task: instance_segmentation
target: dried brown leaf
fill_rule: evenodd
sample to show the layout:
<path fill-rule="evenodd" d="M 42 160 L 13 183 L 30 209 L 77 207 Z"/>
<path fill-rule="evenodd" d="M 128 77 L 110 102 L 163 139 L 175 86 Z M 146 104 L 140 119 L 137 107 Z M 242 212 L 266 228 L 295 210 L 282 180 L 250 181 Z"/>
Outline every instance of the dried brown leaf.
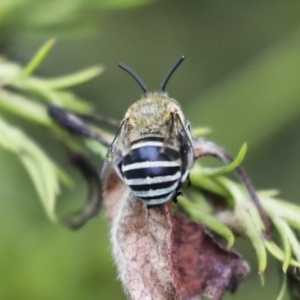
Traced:
<path fill-rule="evenodd" d="M 249 267 L 247 263 L 241 259 L 239 255 L 220 246 L 207 231 L 204 226 L 189 220 L 184 216 L 176 214 L 173 217 L 172 238 L 173 242 L 172 247 L 172 266 L 176 271 L 175 284 L 183 299 L 201 299 L 202 295 L 214 300 L 221 299 L 221 296 L 227 291 L 234 293 L 237 288 L 249 271 Z"/>
<path fill-rule="evenodd" d="M 130 189 L 120 180 L 114 170 L 108 176 L 104 190 L 103 199 L 108 211 L 108 216 L 111 222 L 111 237 L 113 253 L 119 272 L 119 276 L 127 293 L 132 300 L 145 300 L 149 299 L 162 300 L 188 300 L 201 299 L 204 295 L 214 300 L 220 299 L 226 291 L 234 292 L 249 270 L 248 264 L 236 254 L 221 247 L 206 230 L 203 225 L 190 221 L 184 216 L 172 213 L 171 203 L 150 208 L 134 196 Z"/>

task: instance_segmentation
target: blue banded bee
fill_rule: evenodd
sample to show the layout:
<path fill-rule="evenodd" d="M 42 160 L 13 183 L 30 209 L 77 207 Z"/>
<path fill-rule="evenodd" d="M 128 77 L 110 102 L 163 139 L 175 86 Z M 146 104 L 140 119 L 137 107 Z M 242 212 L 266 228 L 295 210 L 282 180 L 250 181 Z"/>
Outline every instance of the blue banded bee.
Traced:
<path fill-rule="evenodd" d="M 95 120 L 100 119 L 94 116 L 72 113 L 58 107 L 50 106 L 48 110 L 49 116 L 62 126 L 69 130 L 91 138 L 108 147 L 108 152 L 102 171 L 102 175 L 107 172 L 108 165 L 112 163 L 115 170 L 126 185 L 130 187 L 135 196 L 149 206 L 159 205 L 175 199 L 182 184 L 188 177 L 189 172 L 193 165 L 195 160 L 203 156 L 213 156 L 228 164 L 234 160 L 221 148 L 215 144 L 203 138 L 196 138 L 192 136 L 190 125 L 184 116 L 181 109 L 176 100 L 169 98 L 165 90 L 167 83 L 175 71 L 185 58 L 183 55 L 170 71 L 163 82 L 161 88 L 161 92 L 148 93 L 145 85 L 138 75 L 122 63 L 118 65 L 134 78 L 142 89 L 144 94 L 141 99 L 132 104 L 127 111 L 122 121 L 118 131 L 112 142 L 104 136 L 87 125 L 82 119 L 91 118 Z M 266 231 L 269 232 L 269 222 L 251 182 L 247 175 L 241 167 L 237 167 L 236 172 L 239 178 L 247 189 L 258 210 L 265 225 Z M 85 222 L 96 214 L 95 210 L 100 208 L 99 203 L 94 204 L 96 208 L 85 209 L 89 212 L 84 216 Z"/>
<path fill-rule="evenodd" d="M 142 88 L 144 92 L 144 96 L 129 107 L 121 124 L 119 132 L 109 149 L 107 159 L 113 158 L 116 171 L 122 179 L 132 190 L 135 195 L 149 206 L 162 204 L 174 198 L 181 185 L 186 179 L 194 161 L 194 155 L 191 140 L 190 125 L 185 119 L 183 114 L 178 104 L 165 93 L 164 89 L 170 76 L 184 59 L 183 56 L 172 69 L 163 83 L 161 93 L 146 93 L 146 89 L 144 84 L 139 77 L 124 65 L 119 65 L 135 78 Z"/>

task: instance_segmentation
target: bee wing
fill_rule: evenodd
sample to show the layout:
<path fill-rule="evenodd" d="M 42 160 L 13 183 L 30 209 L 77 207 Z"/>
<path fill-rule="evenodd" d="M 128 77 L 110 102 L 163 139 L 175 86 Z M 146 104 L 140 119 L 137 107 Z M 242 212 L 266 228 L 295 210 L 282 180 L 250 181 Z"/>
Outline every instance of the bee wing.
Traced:
<path fill-rule="evenodd" d="M 170 148 L 179 149 L 181 144 L 182 144 L 182 138 L 185 137 L 185 132 L 179 115 L 175 112 L 176 113 L 171 112 L 170 116 L 171 120 L 168 130 L 169 131 L 163 141 L 163 146 L 162 150 L 163 150 L 169 147 Z"/>
<path fill-rule="evenodd" d="M 189 122 L 185 120 L 184 122 L 183 122 L 178 114 L 175 116 L 177 117 L 176 124 L 176 129 L 179 141 L 182 164 L 182 167 L 187 173 L 192 166 L 194 162 L 193 146 L 191 133 L 190 126 Z M 187 174 L 183 176 L 186 178 Z"/>
<path fill-rule="evenodd" d="M 105 159 L 103 163 L 101 171 L 100 178 L 103 179 L 107 178 L 108 175 L 113 168 L 113 164 L 114 165 L 112 161 L 110 159 L 110 161 L 106 159 Z"/>
<path fill-rule="evenodd" d="M 121 156 L 121 151 L 119 148 L 120 141 L 126 139 L 125 131 L 126 129 L 127 120 L 126 119 L 122 121 L 122 122 L 117 133 L 109 147 L 101 172 L 101 178 L 106 178 L 113 166 L 117 164 L 121 160 L 122 154 Z"/>

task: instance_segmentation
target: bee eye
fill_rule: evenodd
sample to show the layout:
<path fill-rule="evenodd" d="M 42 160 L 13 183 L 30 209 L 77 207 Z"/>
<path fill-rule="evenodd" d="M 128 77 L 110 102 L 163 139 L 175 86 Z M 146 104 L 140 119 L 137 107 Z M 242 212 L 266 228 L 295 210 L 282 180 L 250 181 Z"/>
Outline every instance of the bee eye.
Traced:
<path fill-rule="evenodd" d="M 186 129 L 189 131 L 191 131 L 191 126 L 189 122 L 187 120 L 186 123 Z"/>

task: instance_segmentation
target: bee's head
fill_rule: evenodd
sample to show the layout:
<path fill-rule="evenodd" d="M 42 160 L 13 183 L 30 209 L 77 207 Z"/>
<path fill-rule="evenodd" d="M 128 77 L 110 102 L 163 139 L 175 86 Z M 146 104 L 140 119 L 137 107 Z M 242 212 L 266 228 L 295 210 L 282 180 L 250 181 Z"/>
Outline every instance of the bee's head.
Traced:
<path fill-rule="evenodd" d="M 131 142 L 144 137 L 151 136 L 163 137 L 168 136 L 171 127 L 177 125 L 173 122 L 179 122 L 183 125 L 185 122 L 184 117 L 180 107 L 174 99 L 169 98 L 165 90 L 167 83 L 175 71 L 185 58 L 183 55 L 168 73 L 161 86 L 161 92 L 147 93 L 146 85 L 136 73 L 123 64 L 119 64 L 120 69 L 121 68 L 131 75 L 137 82 L 142 89 L 144 93 L 142 98 L 131 105 L 125 114 L 124 123 L 126 127 L 127 134 Z"/>
<path fill-rule="evenodd" d="M 131 142 L 146 137 L 164 137 L 169 136 L 171 130 L 178 122 L 183 123 L 185 122 L 183 114 L 180 107 L 174 100 L 169 98 L 166 93 L 149 93 L 131 105 L 127 111 L 124 119 L 126 123 L 127 134 Z"/>

